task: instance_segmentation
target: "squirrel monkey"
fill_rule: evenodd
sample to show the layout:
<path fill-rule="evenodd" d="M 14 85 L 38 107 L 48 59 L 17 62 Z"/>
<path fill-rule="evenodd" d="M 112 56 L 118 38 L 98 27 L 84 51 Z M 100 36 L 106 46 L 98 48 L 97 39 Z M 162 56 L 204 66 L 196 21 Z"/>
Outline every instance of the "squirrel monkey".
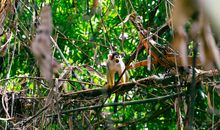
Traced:
<path fill-rule="evenodd" d="M 113 85 L 114 87 L 115 81 L 115 77 L 116 71 L 119 75 L 119 76 L 121 75 L 125 68 L 125 65 L 120 54 L 119 56 L 119 53 L 115 52 L 111 52 L 113 53 L 108 54 L 107 67 L 107 83 L 106 88 L 108 89 L 112 89 Z M 128 72 L 126 71 L 123 75 L 120 81 L 122 83 L 124 83 L 128 81 Z"/>

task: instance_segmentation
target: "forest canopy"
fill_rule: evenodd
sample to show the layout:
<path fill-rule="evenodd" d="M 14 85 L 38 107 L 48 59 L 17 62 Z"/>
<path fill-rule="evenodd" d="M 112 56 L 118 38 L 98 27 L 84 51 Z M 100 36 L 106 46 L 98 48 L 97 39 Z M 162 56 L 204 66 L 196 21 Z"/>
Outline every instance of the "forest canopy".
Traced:
<path fill-rule="evenodd" d="M 175 0 L 65 0 L 57 1 L 49 0 L 45 1 L 39 0 L 1 0 L 0 7 L 0 99 L 0 129 L 81 129 L 180 129 L 219 129 L 220 113 L 219 97 L 220 93 L 219 80 L 220 59 L 219 53 L 220 16 L 216 12 L 220 12 L 219 3 L 214 0 L 207 1 Z"/>

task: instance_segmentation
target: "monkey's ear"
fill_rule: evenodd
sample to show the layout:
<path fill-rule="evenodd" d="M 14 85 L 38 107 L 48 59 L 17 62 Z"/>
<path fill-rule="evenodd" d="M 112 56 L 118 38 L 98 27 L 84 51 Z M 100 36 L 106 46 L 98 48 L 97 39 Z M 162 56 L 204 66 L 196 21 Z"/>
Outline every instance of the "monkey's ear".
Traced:
<path fill-rule="evenodd" d="M 112 54 L 108 54 L 108 59 L 111 60 L 113 59 L 113 55 Z"/>
<path fill-rule="evenodd" d="M 123 59 L 125 57 L 125 53 L 121 53 L 120 55 Z"/>

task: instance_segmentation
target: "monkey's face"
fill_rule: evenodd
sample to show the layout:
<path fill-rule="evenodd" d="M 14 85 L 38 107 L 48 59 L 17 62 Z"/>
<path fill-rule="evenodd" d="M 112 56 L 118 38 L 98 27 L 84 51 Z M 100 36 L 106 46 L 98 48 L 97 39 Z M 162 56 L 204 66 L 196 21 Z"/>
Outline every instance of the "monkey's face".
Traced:
<path fill-rule="evenodd" d="M 107 66 L 108 70 L 112 72 L 113 73 L 118 72 L 122 72 L 125 68 L 125 64 L 124 63 L 121 55 L 118 54 L 120 53 L 114 52 L 113 52 L 109 54 L 108 57 Z"/>
<path fill-rule="evenodd" d="M 114 62 L 115 63 L 119 63 L 122 59 L 122 57 L 116 52 L 114 52 L 108 55 L 108 59 Z"/>
<path fill-rule="evenodd" d="M 119 63 L 120 59 L 121 61 L 121 56 L 119 55 L 115 55 L 113 59 L 115 62 L 115 63 Z"/>

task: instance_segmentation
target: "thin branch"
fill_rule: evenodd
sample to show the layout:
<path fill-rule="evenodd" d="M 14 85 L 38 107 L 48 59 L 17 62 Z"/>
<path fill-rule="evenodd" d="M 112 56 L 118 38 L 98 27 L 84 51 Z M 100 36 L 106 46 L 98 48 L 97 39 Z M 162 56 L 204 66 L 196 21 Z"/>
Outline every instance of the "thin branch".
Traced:
<path fill-rule="evenodd" d="M 69 68 L 70 66 L 70 65 L 67 60 L 63 54 L 61 50 L 53 38 L 50 36 L 50 38 L 52 42 L 59 52 L 64 61 Z"/>
<path fill-rule="evenodd" d="M 138 104 L 142 104 L 154 102 L 159 101 L 163 101 L 168 99 L 177 97 L 179 94 L 179 96 L 183 96 L 186 94 L 183 92 L 181 93 L 177 93 L 169 95 L 157 97 L 155 98 L 151 98 L 142 100 L 128 101 L 122 102 L 112 103 L 101 105 L 103 104 L 99 105 L 89 106 L 77 108 L 74 109 L 61 112 L 63 114 L 70 113 L 75 111 L 79 111 L 88 110 L 94 109 L 102 107 L 106 107 L 119 106 L 134 105 Z M 54 114 L 52 115 L 48 115 L 48 117 L 55 116 L 58 114 Z"/>

